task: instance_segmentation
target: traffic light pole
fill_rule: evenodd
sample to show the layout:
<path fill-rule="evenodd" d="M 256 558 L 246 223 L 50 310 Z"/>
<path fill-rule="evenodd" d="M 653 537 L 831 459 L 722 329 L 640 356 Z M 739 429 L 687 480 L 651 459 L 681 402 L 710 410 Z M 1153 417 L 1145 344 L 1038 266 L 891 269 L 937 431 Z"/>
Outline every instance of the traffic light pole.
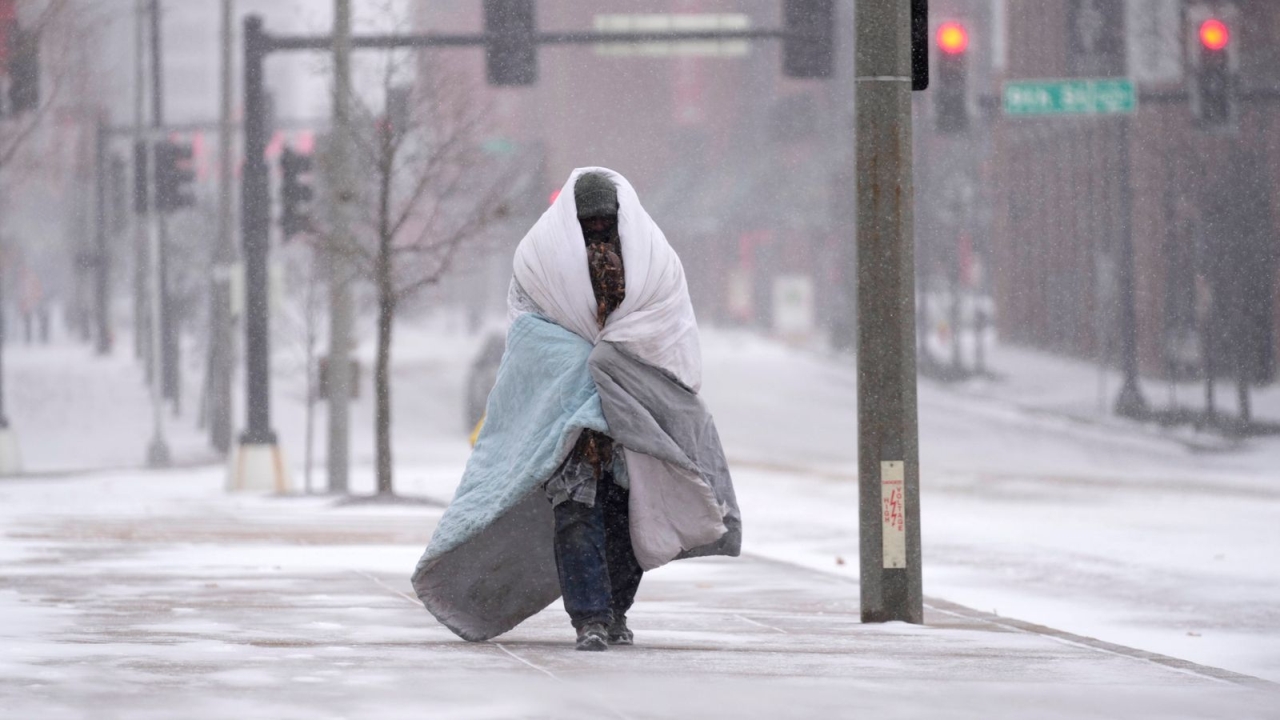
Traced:
<path fill-rule="evenodd" d="M 1138 335 L 1136 300 L 1136 264 L 1132 216 L 1133 189 L 1131 183 L 1131 119 L 1125 116 L 1119 119 L 1120 168 L 1118 181 L 1119 191 L 1120 217 L 1117 277 L 1120 307 L 1122 384 L 1114 406 L 1115 414 L 1125 417 L 1140 419 L 1147 415 L 1148 407 L 1141 390 L 1139 378 Z"/>
<path fill-rule="evenodd" d="M 270 297 L 268 282 L 270 208 L 269 177 L 265 154 L 268 142 L 263 67 L 268 48 L 260 16 L 245 18 L 243 32 L 245 113 L 244 118 L 244 160 L 241 191 L 241 223 L 245 286 L 246 427 L 241 436 L 229 481 L 230 490 L 271 490 L 284 493 L 288 486 L 285 465 L 281 457 L 276 436 L 270 425 L 270 352 L 269 333 Z"/>
<path fill-rule="evenodd" d="M 171 455 L 165 436 L 163 409 L 163 357 L 161 315 L 162 311 L 162 280 L 160 272 L 160 241 L 159 214 L 156 201 L 155 162 L 154 144 L 149 139 L 154 133 L 148 133 L 143 130 L 146 100 L 144 36 L 146 31 L 147 0 L 137 0 L 138 57 L 136 83 L 136 136 L 141 142 L 142 151 L 143 192 L 146 196 L 143 202 L 144 211 L 138 224 L 145 229 L 149 320 L 149 341 L 146 345 L 150 355 L 151 371 L 149 375 L 153 417 L 153 437 L 148 447 L 147 457 L 148 467 L 167 467 L 171 462 Z"/>
<path fill-rule="evenodd" d="M 923 624 L 923 606 L 920 539 L 913 232 L 911 5 L 900 0 L 861 0 L 856 5 L 856 63 L 857 89 L 856 134 L 857 191 L 858 427 L 861 614 L 863 622 L 903 621 Z"/>

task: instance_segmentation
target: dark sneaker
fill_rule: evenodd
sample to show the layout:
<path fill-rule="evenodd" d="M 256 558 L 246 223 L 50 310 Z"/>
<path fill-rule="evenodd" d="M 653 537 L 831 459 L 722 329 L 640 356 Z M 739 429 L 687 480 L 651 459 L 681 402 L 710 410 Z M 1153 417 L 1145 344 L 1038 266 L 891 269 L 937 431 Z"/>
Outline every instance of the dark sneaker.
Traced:
<path fill-rule="evenodd" d="M 576 649 L 582 651 L 603 651 L 608 649 L 608 631 L 603 623 L 589 623 L 578 630 Z"/>
<path fill-rule="evenodd" d="M 614 622 L 610 627 L 608 631 L 608 642 L 612 645 L 634 645 L 634 634 L 628 627 L 626 623 L 626 618 L 622 617 Z"/>

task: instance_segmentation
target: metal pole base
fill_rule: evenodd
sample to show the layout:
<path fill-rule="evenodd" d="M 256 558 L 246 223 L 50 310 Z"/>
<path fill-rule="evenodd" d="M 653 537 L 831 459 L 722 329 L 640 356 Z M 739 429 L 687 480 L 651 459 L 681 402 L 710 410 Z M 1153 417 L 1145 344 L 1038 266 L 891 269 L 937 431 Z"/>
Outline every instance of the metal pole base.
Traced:
<path fill-rule="evenodd" d="M 292 486 L 287 464 L 277 443 L 254 443 L 242 442 L 237 448 L 230 467 L 227 486 L 227 492 L 273 492 L 277 494 L 289 493 Z"/>
<path fill-rule="evenodd" d="M 1145 419 L 1149 413 L 1149 407 L 1136 383 L 1126 382 L 1122 388 L 1115 402 L 1114 409 L 1116 415 L 1132 419 Z"/>
<path fill-rule="evenodd" d="M 6 425 L 0 428 L 0 477 L 20 475 L 22 469 L 21 456 L 16 435 L 12 429 Z"/>
<path fill-rule="evenodd" d="M 172 463 L 171 453 L 167 444 L 162 438 L 157 437 L 152 440 L 148 447 L 147 456 L 147 466 L 150 468 L 168 468 Z"/>

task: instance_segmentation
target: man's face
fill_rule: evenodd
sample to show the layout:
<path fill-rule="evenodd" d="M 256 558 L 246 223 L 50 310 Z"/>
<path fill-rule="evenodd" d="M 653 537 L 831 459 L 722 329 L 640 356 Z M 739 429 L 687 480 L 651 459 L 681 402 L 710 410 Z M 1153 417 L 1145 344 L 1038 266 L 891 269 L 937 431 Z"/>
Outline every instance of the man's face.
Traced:
<path fill-rule="evenodd" d="M 590 244 L 613 241 L 616 233 L 617 216 L 606 215 L 579 219 L 586 242 Z"/>
<path fill-rule="evenodd" d="M 607 216 L 596 216 L 598 217 L 583 218 L 581 222 L 584 232 L 597 233 L 607 229 L 611 223 L 611 219 Z"/>

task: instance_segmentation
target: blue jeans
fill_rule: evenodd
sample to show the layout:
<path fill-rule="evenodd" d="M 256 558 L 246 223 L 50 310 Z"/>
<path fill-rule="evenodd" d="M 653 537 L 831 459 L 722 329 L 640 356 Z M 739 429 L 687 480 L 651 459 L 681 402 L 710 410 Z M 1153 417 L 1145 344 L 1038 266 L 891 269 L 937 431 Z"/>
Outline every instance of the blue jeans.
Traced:
<path fill-rule="evenodd" d="M 633 552 L 629 529 L 628 491 L 616 485 L 607 472 L 598 482 L 596 500 L 592 507 L 569 499 L 555 507 L 555 553 L 564 605 L 576 630 L 594 622 L 608 625 L 623 618 L 633 603 L 643 572 Z"/>

